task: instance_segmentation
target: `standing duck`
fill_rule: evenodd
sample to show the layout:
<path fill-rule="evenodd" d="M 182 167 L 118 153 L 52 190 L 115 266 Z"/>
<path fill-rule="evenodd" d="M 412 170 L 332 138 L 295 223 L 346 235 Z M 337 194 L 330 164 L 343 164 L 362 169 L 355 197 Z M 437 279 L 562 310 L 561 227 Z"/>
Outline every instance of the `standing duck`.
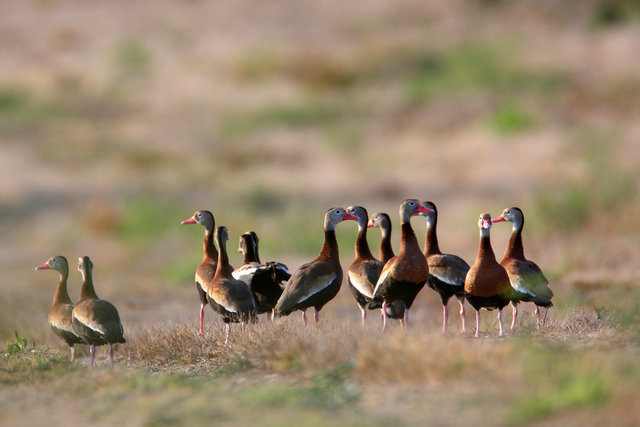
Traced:
<path fill-rule="evenodd" d="M 123 334 L 123 329 L 117 309 L 110 302 L 98 298 L 95 292 L 92 277 L 93 263 L 87 255 L 78 259 L 78 270 L 82 273 L 83 281 L 80 297 L 72 312 L 72 321 L 74 330 L 90 344 L 91 366 L 94 367 L 95 353 L 95 346 L 109 344 L 109 354 L 111 366 L 113 363 L 113 343 L 126 343 Z"/>
<path fill-rule="evenodd" d="M 214 236 L 215 221 L 212 213 L 207 210 L 198 210 L 188 219 L 181 222 L 181 224 L 200 224 L 205 228 L 205 232 L 203 246 L 203 256 L 201 264 L 197 268 L 195 274 L 195 283 L 201 303 L 199 315 L 199 336 L 203 336 L 204 332 L 203 328 L 205 307 L 207 303 L 207 292 L 206 285 L 210 282 L 214 275 L 216 270 L 218 256 L 218 252 L 213 242 Z"/>
<path fill-rule="evenodd" d="M 515 298 L 511 301 L 513 312 L 510 330 L 514 330 L 518 312 L 517 305 L 519 301 L 535 303 L 536 328 L 540 327 L 540 307 L 548 307 L 552 306 L 553 293 L 548 286 L 548 282 L 541 270 L 535 263 L 525 259 L 522 238 L 522 231 L 524 224 L 524 214 L 518 207 L 511 207 L 504 210 L 500 216 L 494 219 L 492 223 L 507 221 L 513 224 L 512 233 L 501 263 L 508 275 L 511 285 L 517 293 Z"/>
<path fill-rule="evenodd" d="M 502 319 L 502 310 L 509 302 L 511 296 L 509 279 L 505 270 L 496 260 L 490 243 L 491 216 L 487 212 L 480 215 L 478 224 L 480 231 L 480 245 L 476 260 L 467 273 L 464 286 L 466 299 L 476 311 L 476 330 L 475 337 L 480 337 L 480 309 L 484 308 L 488 310 L 498 309 L 499 336 L 503 336 Z"/>
<path fill-rule="evenodd" d="M 212 309 L 222 316 L 225 326 L 226 331 L 225 336 L 225 345 L 227 344 L 230 334 L 230 322 L 238 323 L 242 322 L 243 324 L 250 320 L 255 320 L 255 310 L 256 306 L 254 298 L 247 284 L 242 281 L 233 278 L 232 273 L 233 269 L 230 265 L 226 248 L 226 243 L 228 239 L 228 231 L 226 226 L 219 226 L 216 230 L 215 239 L 219 249 L 217 266 L 215 274 L 212 280 L 207 284 L 207 294 L 208 302 Z"/>
<path fill-rule="evenodd" d="M 274 309 L 275 316 L 283 316 L 288 315 L 295 310 L 301 310 L 303 322 L 307 325 L 306 309 L 313 306 L 315 310 L 314 316 L 315 324 L 319 322 L 319 312 L 323 306 L 337 295 L 341 285 L 343 274 L 339 258 L 338 246 L 335 233 L 336 225 L 345 220 L 355 220 L 355 218 L 339 206 L 328 210 L 324 217 L 324 242 L 319 255 L 312 261 L 303 265 L 296 270 L 286 284 L 285 289 Z"/>
<path fill-rule="evenodd" d="M 374 214 L 368 223 L 368 227 L 378 227 L 381 231 L 381 240 L 379 250 L 379 257 L 384 266 L 388 260 L 394 257 L 395 255 L 391 245 L 391 235 L 392 227 L 391 220 L 388 214 L 383 212 L 379 212 Z M 389 319 L 399 319 L 402 325 L 404 321 L 404 312 L 405 308 L 403 300 L 399 300 L 388 304 L 387 305 L 386 312 Z M 370 303 L 368 309 L 376 309 L 381 307 L 381 303 Z"/>
<path fill-rule="evenodd" d="M 388 214 L 383 212 L 379 212 L 374 214 L 367 224 L 368 227 L 378 227 L 381 231 L 381 239 L 379 251 L 379 258 L 385 265 L 387 261 L 395 256 L 391 244 L 391 235 L 392 227 L 390 218 Z"/>
<path fill-rule="evenodd" d="M 84 344 L 87 342 L 73 329 L 72 316 L 73 304 L 67 292 L 67 282 L 69 269 L 67 259 L 63 256 L 55 256 L 35 268 L 36 270 L 53 269 L 57 271 L 60 275 L 60 280 L 57 286 L 52 305 L 48 315 L 48 321 L 54 333 L 67 343 L 70 348 L 71 354 L 71 361 L 75 361 L 75 344 Z"/>
<path fill-rule="evenodd" d="M 411 217 L 430 210 L 425 207 L 416 199 L 407 199 L 400 204 L 399 212 L 401 223 L 401 246 L 399 254 L 388 261 L 384 266 L 373 293 L 373 302 L 382 302 L 383 332 L 387 329 L 387 305 L 392 302 L 402 300 L 405 306 L 403 324 L 408 327 L 408 318 L 409 310 L 415 298 L 426 282 L 429 274 L 428 264 L 424 255 L 421 251 L 415 234 L 410 223 Z"/>
<path fill-rule="evenodd" d="M 426 233 L 424 252 L 429 268 L 429 275 L 428 284 L 430 288 L 439 293 L 443 307 L 443 321 L 442 332 L 446 333 L 448 322 L 448 309 L 447 304 L 449 299 L 455 295 L 460 305 L 461 327 L 461 332 L 465 332 L 464 286 L 466 275 L 470 267 L 463 259 L 458 256 L 450 254 L 443 254 L 440 250 L 436 233 L 438 214 L 437 209 L 434 203 L 430 201 L 425 201 L 421 203 L 432 211 L 421 214 L 426 217 L 427 228 Z"/>
<path fill-rule="evenodd" d="M 256 303 L 256 313 L 259 314 L 268 312 L 272 312 L 277 302 L 283 291 L 283 283 L 287 281 L 291 276 L 286 265 L 281 263 L 272 261 L 264 263 L 260 263 L 257 249 L 257 236 L 255 232 L 251 231 L 243 233 L 240 237 L 239 247 L 238 251 L 244 254 L 244 264 L 232 272 L 233 277 L 246 283 L 250 288 Z"/>
<path fill-rule="evenodd" d="M 366 306 L 371 301 L 374 289 L 381 272 L 384 264 L 373 256 L 369 248 L 366 236 L 368 220 L 368 215 L 366 209 L 360 206 L 349 206 L 346 211 L 356 220 L 358 227 L 358 232 L 355 244 L 355 253 L 356 257 L 348 269 L 347 280 L 350 289 L 361 311 L 361 321 L 364 326 L 366 317 Z"/>

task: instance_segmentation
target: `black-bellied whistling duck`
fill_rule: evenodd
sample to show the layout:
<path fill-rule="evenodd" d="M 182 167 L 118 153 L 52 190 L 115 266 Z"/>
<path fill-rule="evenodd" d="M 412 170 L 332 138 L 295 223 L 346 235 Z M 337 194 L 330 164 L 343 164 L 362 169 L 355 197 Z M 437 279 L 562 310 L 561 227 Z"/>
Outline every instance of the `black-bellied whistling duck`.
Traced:
<path fill-rule="evenodd" d="M 372 216 L 367 225 L 369 227 L 379 227 L 381 231 L 381 239 L 379 251 L 379 259 L 384 263 L 395 256 L 391 244 L 391 235 L 392 227 L 391 220 L 388 214 L 383 212 L 377 212 Z"/>
<path fill-rule="evenodd" d="M 366 317 L 366 306 L 371 301 L 374 289 L 383 267 L 383 262 L 376 259 L 372 254 L 368 246 L 366 235 L 368 220 L 368 215 L 366 209 L 360 206 L 349 206 L 346 211 L 354 218 L 358 225 L 358 232 L 355 244 L 355 259 L 349 267 L 347 275 L 347 281 L 350 289 L 361 311 L 361 321 L 364 326 Z"/>
<path fill-rule="evenodd" d="M 430 288 L 439 293 L 443 307 L 443 321 L 442 332 L 445 333 L 447 329 L 448 319 L 448 309 L 447 304 L 449 299 L 455 295 L 460 305 L 461 327 L 461 332 L 465 332 L 464 286 L 466 275 L 470 267 L 463 259 L 456 255 L 448 254 L 443 254 L 440 250 L 437 237 L 437 224 L 438 214 L 437 209 L 434 203 L 430 201 L 423 201 L 422 204 L 433 211 L 420 214 L 426 217 L 427 226 L 424 251 L 429 267 L 429 275 L 428 284 Z"/>
<path fill-rule="evenodd" d="M 123 334 L 123 329 L 118 312 L 115 306 L 108 301 L 100 299 L 95 293 L 92 276 L 93 263 L 87 255 L 78 259 L 78 269 L 81 273 L 83 278 L 81 293 L 78 302 L 72 311 L 72 321 L 74 329 L 90 346 L 91 361 L 89 365 L 94 366 L 95 354 L 95 346 L 109 344 L 109 354 L 111 366 L 113 363 L 113 343 L 126 343 Z"/>
<path fill-rule="evenodd" d="M 391 243 L 391 235 L 392 227 L 391 220 L 388 214 L 383 212 L 377 212 L 372 216 L 367 225 L 369 227 L 378 227 L 381 231 L 381 240 L 379 250 L 379 258 L 384 265 L 387 261 L 395 256 Z M 387 305 L 386 312 L 389 319 L 399 319 L 403 324 L 405 306 L 403 300 L 399 300 L 388 304 Z M 376 309 L 381 307 L 381 303 L 370 303 L 368 309 Z"/>
<path fill-rule="evenodd" d="M 201 264 L 197 268 L 195 274 L 195 283 L 201 303 L 199 315 L 199 335 L 203 337 L 204 333 L 203 325 L 204 321 L 204 310 L 207 303 L 207 291 L 206 286 L 211 280 L 215 274 L 218 257 L 218 252 L 213 242 L 214 238 L 215 221 L 212 213 L 207 210 L 198 210 L 188 219 L 181 222 L 181 224 L 200 224 L 205 228 L 205 232 L 203 246 L 203 256 Z"/>
<path fill-rule="evenodd" d="M 519 301 L 535 303 L 536 328 L 540 328 L 540 312 L 539 307 L 548 307 L 552 306 L 553 293 L 548 286 L 548 281 L 538 266 L 525 258 L 522 237 L 522 231 L 524 224 L 524 214 L 518 207 L 511 207 L 504 210 L 500 216 L 494 219 L 492 223 L 506 221 L 513 223 L 512 233 L 501 263 L 507 272 L 512 287 L 517 291 L 517 295 L 511 302 L 513 309 L 511 331 L 514 330 L 518 312 L 517 305 Z"/>
<path fill-rule="evenodd" d="M 407 199 L 400 204 L 399 212 L 401 223 L 401 246 L 399 254 L 388 261 L 384 266 L 373 293 L 373 302 L 382 302 L 383 332 L 387 329 L 387 305 L 392 302 L 402 300 L 405 306 L 403 325 L 408 326 L 408 318 L 409 310 L 415 298 L 426 282 L 429 274 L 427 261 L 419 247 L 417 239 L 410 222 L 411 217 L 430 210 L 415 199 Z"/>
<path fill-rule="evenodd" d="M 487 212 L 480 215 L 478 224 L 480 231 L 480 245 L 475 263 L 470 268 L 465 279 L 465 298 L 476 311 L 476 330 L 475 337 L 480 337 L 480 309 L 484 308 L 488 310 L 498 309 L 499 336 L 503 336 L 502 319 L 502 310 L 509 302 L 511 296 L 509 279 L 504 268 L 497 263 L 490 241 L 491 217 Z"/>
<path fill-rule="evenodd" d="M 226 328 L 225 339 L 225 345 L 227 344 L 230 334 L 230 322 L 239 323 L 243 324 L 251 320 L 255 320 L 255 310 L 256 306 L 254 298 L 247 284 L 240 280 L 233 278 L 232 273 L 233 269 L 230 265 L 226 248 L 226 243 L 228 239 L 228 231 L 226 226 L 220 226 L 216 228 L 215 239 L 219 249 L 217 266 L 215 274 L 212 280 L 207 284 L 207 294 L 208 302 L 212 309 L 222 316 Z"/>
<path fill-rule="evenodd" d="M 67 343 L 70 348 L 71 354 L 71 361 L 75 361 L 75 344 L 84 344 L 87 342 L 73 329 L 72 316 L 73 304 L 67 292 L 67 282 L 69 269 L 67 259 L 63 256 L 55 256 L 35 268 L 36 270 L 51 269 L 56 270 L 60 275 L 60 280 L 57 286 L 52 305 L 48 315 L 48 321 L 54 333 Z"/>
<path fill-rule="evenodd" d="M 285 286 L 285 289 L 274 310 L 275 317 L 288 315 L 295 310 L 301 310 L 303 322 L 307 326 L 306 309 L 313 306 L 315 310 L 314 316 L 315 324 L 319 322 L 319 312 L 323 306 L 337 295 L 341 285 L 343 274 L 339 258 L 338 246 L 335 233 L 336 225 L 345 220 L 354 219 L 344 208 L 336 207 L 328 210 L 324 217 L 324 242 L 319 255 L 314 260 L 299 267 L 293 274 Z"/>
<path fill-rule="evenodd" d="M 284 289 L 284 284 L 291 276 L 286 265 L 281 263 L 272 261 L 260 264 L 257 249 L 257 234 L 252 231 L 243 233 L 240 238 L 238 251 L 244 254 L 244 264 L 232 272 L 233 277 L 246 283 L 250 288 L 256 303 L 256 313 L 259 314 L 268 312 L 272 312 L 276 304 Z"/>

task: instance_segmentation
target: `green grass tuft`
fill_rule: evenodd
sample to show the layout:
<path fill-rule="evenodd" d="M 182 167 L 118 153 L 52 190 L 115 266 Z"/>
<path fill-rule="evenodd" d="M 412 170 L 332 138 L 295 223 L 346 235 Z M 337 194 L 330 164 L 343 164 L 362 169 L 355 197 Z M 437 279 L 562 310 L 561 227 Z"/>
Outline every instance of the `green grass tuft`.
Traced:
<path fill-rule="evenodd" d="M 508 105 L 499 108 L 489 120 L 489 124 L 492 130 L 500 134 L 508 134 L 520 132 L 532 128 L 534 124 L 532 117 L 516 105 Z"/>

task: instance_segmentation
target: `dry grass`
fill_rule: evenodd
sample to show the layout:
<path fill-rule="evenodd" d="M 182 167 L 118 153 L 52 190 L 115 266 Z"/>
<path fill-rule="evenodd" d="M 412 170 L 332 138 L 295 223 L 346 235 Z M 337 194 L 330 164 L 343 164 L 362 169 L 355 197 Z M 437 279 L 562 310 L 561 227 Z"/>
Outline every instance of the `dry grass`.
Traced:
<path fill-rule="evenodd" d="M 9 346 L 16 330 L 35 352 L 19 352 L 0 361 L 0 424 L 131 424 L 135 425 L 282 424 L 285 413 L 293 424 L 321 424 L 330 415 L 336 424 L 465 424 L 490 419 L 496 424 L 624 424 L 639 404 L 631 383 L 638 380 L 638 255 L 640 239 L 638 89 L 637 65 L 638 9 L 635 0 L 546 2 L 452 1 L 282 2 L 221 1 L 213 3 L 160 1 L 159 6 L 0 0 L 0 34 L 7 42 L 0 60 L 0 280 L 0 346 Z M 406 196 L 435 200 L 441 213 L 438 232 L 442 248 L 472 262 L 477 250 L 477 213 L 517 205 L 525 209 L 525 252 L 546 271 L 556 295 L 544 328 L 536 332 L 530 308 L 524 308 L 518 333 L 505 339 L 440 336 L 436 296 L 423 292 L 410 332 L 379 335 L 376 319 L 363 328 L 346 289 L 328 306 L 319 329 L 302 330 L 298 318 L 260 323 L 241 335 L 235 326 L 230 347 L 221 346 L 223 326 L 209 313 L 207 338 L 195 336 L 196 299 L 191 280 L 199 260 L 202 230 L 178 225 L 196 209 L 209 208 L 234 236 L 251 228 L 261 236 L 263 257 L 286 262 L 292 269 L 315 256 L 322 242 L 321 215 L 329 206 L 357 204 L 393 215 L 395 249 L 399 243 L 397 206 Z M 85 370 L 87 351 L 80 347 L 80 364 L 68 364 L 67 351 L 45 325 L 57 277 L 32 269 L 53 254 L 94 258 L 97 293 L 119 307 L 128 343 L 117 348 L 117 367 L 104 370 L 104 349 L 99 352 L 99 369 Z M 344 268 L 352 259 L 355 227 L 340 226 L 337 233 Z M 491 234 L 495 253 L 502 254 L 510 227 L 495 227 Z M 80 276 L 72 270 L 68 285 L 73 300 L 78 296 Z M 483 332 L 496 333 L 495 315 L 483 316 Z M 424 235 L 424 222 L 413 221 L 419 237 Z M 370 243 L 376 247 L 380 235 L 371 232 Z"/>

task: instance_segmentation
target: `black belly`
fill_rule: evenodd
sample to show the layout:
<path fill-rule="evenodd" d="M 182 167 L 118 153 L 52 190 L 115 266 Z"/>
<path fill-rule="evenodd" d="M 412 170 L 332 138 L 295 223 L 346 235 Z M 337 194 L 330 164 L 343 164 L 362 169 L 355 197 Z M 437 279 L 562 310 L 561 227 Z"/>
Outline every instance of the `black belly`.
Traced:
<path fill-rule="evenodd" d="M 465 298 L 469 303 L 475 310 L 479 310 L 482 308 L 489 310 L 498 309 L 502 309 L 509 303 L 509 299 L 505 298 L 506 297 L 500 295 L 490 296 L 475 296 L 465 292 Z"/>
<path fill-rule="evenodd" d="M 426 282 L 418 282 L 420 283 L 398 280 L 392 277 L 388 277 L 378 290 L 374 299 L 376 302 L 387 301 L 388 303 L 400 300 L 404 302 L 406 309 L 410 308 L 417 295 L 424 286 Z M 369 306 L 371 309 L 375 306 L 379 306 L 377 303 Z"/>
<path fill-rule="evenodd" d="M 437 292 L 440 296 L 443 305 L 446 305 L 449 299 L 454 295 L 458 297 L 464 296 L 464 286 L 462 285 L 458 286 L 449 284 L 443 281 L 432 275 L 429 275 L 428 283 L 429 287 Z"/>
<path fill-rule="evenodd" d="M 53 332 L 67 343 L 67 345 L 72 346 L 75 344 L 82 344 L 86 343 L 84 339 L 80 338 L 79 336 L 72 332 L 62 329 L 56 327 L 51 325 Z"/>
<path fill-rule="evenodd" d="M 304 300 L 298 303 L 294 306 L 292 310 L 305 310 L 310 307 L 314 307 L 316 311 L 320 311 L 323 306 L 336 296 L 340 289 L 340 286 L 342 279 L 341 275 L 340 275 L 326 287 L 319 292 Z"/>
<path fill-rule="evenodd" d="M 252 279 L 250 285 L 251 291 L 254 297 L 256 304 L 256 312 L 258 314 L 272 311 L 283 292 L 283 289 L 280 285 L 278 278 L 273 274 L 271 270 L 264 270 L 258 269 Z"/>
<path fill-rule="evenodd" d="M 356 287 L 352 285 L 352 284 L 349 278 L 348 281 L 349 288 L 356 301 L 361 308 L 364 308 L 371 300 L 371 299 L 361 293 Z"/>
<path fill-rule="evenodd" d="M 211 308 L 217 313 L 221 316 L 224 323 L 237 323 L 255 320 L 255 312 L 252 310 L 244 312 L 236 313 L 230 311 L 225 308 L 221 305 L 215 302 L 212 298 L 207 295 L 208 302 Z"/>
<path fill-rule="evenodd" d="M 195 283 L 196 285 L 197 291 L 198 289 L 199 298 L 202 304 L 206 305 L 208 303 L 207 294 L 202 288 L 200 284 L 196 281 Z"/>

